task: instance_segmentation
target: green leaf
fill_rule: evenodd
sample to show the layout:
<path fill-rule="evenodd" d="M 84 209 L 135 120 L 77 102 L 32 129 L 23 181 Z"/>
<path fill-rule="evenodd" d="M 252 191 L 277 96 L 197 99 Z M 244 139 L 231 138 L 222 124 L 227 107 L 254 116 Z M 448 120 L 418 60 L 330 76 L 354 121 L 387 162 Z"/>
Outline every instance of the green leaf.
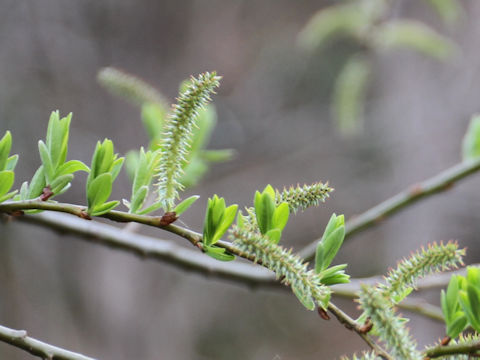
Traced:
<path fill-rule="evenodd" d="M 235 150 L 231 149 L 220 149 L 218 150 L 205 150 L 201 151 L 199 155 L 201 159 L 210 162 L 225 162 L 231 160 L 235 155 Z"/>
<path fill-rule="evenodd" d="M 157 202 L 138 212 L 139 215 L 143 215 L 148 214 L 157 210 L 161 208 L 162 208 L 163 205 L 162 202 Z"/>
<path fill-rule="evenodd" d="M 294 285 L 291 286 L 292 290 L 295 295 L 305 308 L 312 311 L 315 309 L 315 303 L 312 297 L 309 293 L 306 293 L 299 288 Z"/>
<path fill-rule="evenodd" d="M 208 168 L 207 164 L 199 156 L 194 157 L 188 162 L 183 170 L 184 171 L 180 179 L 180 183 L 186 188 L 190 188 L 196 185 L 205 173 L 207 172 Z"/>
<path fill-rule="evenodd" d="M 335 37 L 350 37 L 355 38 L 362 35 L 374 19 L 378 18 L 384 11 L 385 7 L 383 4 L 376 2 L 372 10 L 363 8 L 359 1 L 351 3 L 328 7 L 319 11 L 309 20 L 304 28 L 299 35 L 298 40 L 300 46 L 306 50 L 312 50 L 323 45 L 328 41 Z"/>
<path fill-rule="evenodd" d="M 473 116 L 471 120 L 467 131 L 463 139 L 462 148 L 462 153 L 464 161 L 477 158 L 480 154 L 480 114 L 478 114 Z"/>
<path fill-rule="evenodd" d="M 0 171 L 6 169 L 7 161 L 11 148 L 12 140 L 10 131 L 6 131 L 5 135 L 4 135 L 0 141 Z"/>
<path fill-rule="evenodd" d="M 352 135 L 358 133 L 363 127 L 365 99 L 371 71 L 371 64 L 367 59 L 361 56 L 352 56 L 346 63 L 337 78 L 335 84 L 332 107 L 333 112 L 337 127 L 342 135 Z"/>
<path fill-rule="evenodd" d="M 275 209 L 275 195 L 271 196 L 266 187 L 263 193 L 256 192 L 254 201 L 255 211 L 258 226 L 262 234 L 266 234 L 272 228 L 272 224 L 273 216 Z"/>
<path fill-rule="evenodd" d="M 68 148 L 68 144 L 69 128 L 72 114 L 71 113 L 66 117 L 60 119 L 58 110 L 51 113 L 48 126 L 46 140 L 46 147 L 48 148 L 50 156 L 54 169 L 65 162 L 67 154 Z"/>
<path fill-rule="evenodd" d="M 451 41 L 439 34 L 431 28 L 418 21 L 408 20 L 393 20 L 387 22 L 376 31 L 374 33 L 374 42 L 379 46 L 385 49 L 398 48 L 408 48 L 440 60 L 444 60 L 453 55 L 456 50 Z"/>
<path fill-rule="evenodd" d="M 273 243 L 278 244 L 281 238 L 282 232 L 280 229 L 276 228 L 272 229 L 270 229 L 265 235 L 266 237 L 270 239 Z"/>
<path fill-rule="evenodd" d="M 15 191 L 8 193 L 2 196 L 0 196 L 0 203 L 4 202 L 4 201 L 8 200 L 17 194 L 18 190 L 15 190 Z"/>
<path fill-rule="evenodd" d="M 217 116 L 215 108 L 212 104 L 209 104 L 198 112 L 197 123 L 197 130 L 194 132 L 191 146 L 189 155 L 187 153 L 187 161 L 194 157 L 198 156 L 209 140 L 214 127 L 215 127 L 217 120 Z"/>
<path fill-rule="evenodd" d="M 79 171 L 84 171 L 88 173 L 90 170 L 88 166 L 82 162 L 78 160 L 71 160 L 69 161 L 64 163 L 59 167 L 58 167 L 56 172 L 56 176 L 60 176 L 70 174 L 72 174 Z"/>
<path fill-rule="evenodd" d="M 13 171 L 3 170 L 5 171 L 0 171 L 0 196 L 4 196 L 10 190 L 13 185 L 15 176 Z"/>
<path fill-rule="evenodd" d="M 178 216 L 180 215 L 193 205 L 198 199 L 201 196 L 195 195 L 194 195 L 184 200 L 176 206 L 173 210 L 176 214 Z"/>
<path fill-rule="evenodd" d="M 478 311 L 480 303 L 479 299 L 479 295 L 476 289 L 473 286 L 469 285 L 467 287 L 467 291 L 463 291 L 463 290 L 459 292 L 459 301 L 469 323 L 473 327 L 475 331 L 480 332 L 480 318 L 479 320 L 480 315 Z"/>
<path fill-rule="evenodd" d="M 88 211 L 89 213 L 93 210 L 104 204 L 110 195 L 112 188 L 112 175 L 109 173 L 103 173 L 93 180 L 90 184 L 87 189 L 87 195 Z"/>
<path fill-rule="evenodd" d="M 221 219 L 221 222 L 217 223 L 216 222 L 216 227 L 214 235 L 213 234 L 212 244 L 216 243 L 225 233 L 234 221 L 238 207 L 239 206 L 235 204 L 230 206 L 224 210 L 223 215 Z"/>
<path fill-rule="evenodd" d="M 119 203 L 119 201 L 110 201 L 94 208 L 92 212 L 89 214 L 92 216 L 99 216 L 104 214 L 107 213 L 115 208 Z"/>
<path fill-rule="evenodd" d="M 321 240 L 317 246 L 315 261 L 315 271 L 318 273 L 327 268 L 333 260 L 342 244 L 345 236 L 344 217 L 343 215 L 335 216 L 337 215 L 333 213 L 327 225 Z"/>
<path fill-rule="evenodd" d="M 458 296 L 459 289 L 459 285 L 458 276 L 452 275 L 449 282 L 446 293 L 443 289 L 441 292 L 441 305 L 442 311 L 446 320 L 448 326 L 449 321 L 451 321 L 453 316 L 459 307 Z"/>
<path fill-rule="evenodd" d="M 5 170 L 9 170 L 13 171 L 14 170 L 18 160 L 18 155 L 13 155 L 7 159 L 7 164 L 6 162 Z"/>
<path fill-rule="evenodd" d="M 138 166 L 139 160 L 139 151 L 133 150 L 129 150 L 131 151 L 128 151 L 125 157 L 125 169 L 129 178 L 132 182 L 133 183 L 135 178 L 135 174 Z"/>
<path fill-rule="evenodd" d="M 235 259 L 235 256 L 230 254 L 226 253 L 226 250 L 222 248 L 214 246 L 210 246 L 204 245 L 204 250 L 206 254 L 215 259 L 222 261 L 231 261 Z"/>
<path fill-rule="evenodd" d="M 277 228 L 282 231 L 285 227 L 288 221 L 289 217 L 289 208 L 288 203 L 284 202 L 279 205 L 276 208 L 273 215 L 273 223 L 272 228 Z"/>
<path fill-rule="evenodd" d="M 477 288 L 480 288 L 480 268 L 471 266 L 467 267 L 467 274 L 466 278 L 467 284 L 469 284 Z"/>
<path fill-rule="evenodd" d="M 40 140 L 38 143 L 38 146 L 40 155 L 44 169 L 45 173 L 46 181 L 49 184 L 54 180 L 55 176 L 55 169 L 48 149 L 44 142 Z"/>
<path fill-rule="evenodd" d="M 122 167 L 124 160 L 124 158 L 122 157 L 118 159 L 116 159 L 113 163 L 111 173 L 112 177 L 112 181 L 114 181 L 118 175 Z"/>
<path fill-rule="evenodd" d="M 213 235 L 215 227 L 215 225 L 213 221 L 213 214 L 214 200 L 216 195 L 215 194 L 213 198 L 209 198 L 207 202 L 207 208 L 206 210 L 203 231 L 203 243 L 207 246 L 211 244 L 211 242 Z"/>
<path fill-rule="evenodd" d="M 74 177 L 73 174 L 67 174 L 57 177 L 51 184 L 51 191 L 56 195 L 58 195 L 64 188 L 70 184 Z"/>
<path fill-rule="evenodd" d="M 164 120 L 167 114 L 167 110 L 162 105 L 158 103 L 149 102 L 143 104 L 141 112 L 142 121 L 150 140 L 158 140 L 161 136 L 163 128 Z"/>
<path fill-rule="evenodd" d="M 32 178 L 32 179 L 28 188 L 28 193 L 26 199 L 32 199 L 36 198 L 42 194 L 43 190 L 46 186 L 44 170 L 44 166 L 42 164 L 37 170 Z"/>
<path fill-rule="evenodd" d="M 322 283 L 329 286 L 341 283 L 349 283 L 350 276 L 344 273 L 344 270 L 347 266 L 347 264 L 340 264 L 342 265 L 337 265 L 322 271 L 319 274 Z"/>
<path fill-rule="evenodd" d="M 468 322 L 467 318 L 463 312 L 457 312 L 454 316 L 451 322 L 447 322 L 446 327 L 446 333 L 449 337 L 454 338 L 456 338 L 459 334 L 465 330 L 468 324 Z"/>
<path fill-rule="evenodd" d="M 148 194 L 149 189 L 148 186 L 141 186 L 135 193 L 132 197 L 131 199 L 130 208 L 129 212 L 135 214 L 142 206 Z"/>
<path fill-rule="evenodd" d="M 238 211 L 237 216 L 237 220 L 236 224 L 239 228 L 243 229 L 245 225 L 245 222 L 244 217 L 242 213 L 242 211 Z"/>
<path fill-rule="evenodd" d="M 443 21 L 450 25 L 456 23 L 462 14 L 462 10 L 461 6 L 457 0 L 428 0 L 428 2 L 435 11 L 439 14 Z"/>
<path fill-rule="evenodd" d="M 342 227 L 338 228 L 329 235 L 324 241 L 324 247 L 325 251 L 323 255 L 323 263 L 324 267 L 328 267 L 335 257 L 343 242 L 345 235 L 345 229 L 342 225 Z"/>
<path fill-rule="evenodd" d="M 225 202 L 224 198 L 220 198 L 214 194 L 213 203 L 212 220 L 214 228 L 219 227 L 217 226 L 221 224 L 225 211 Z"/>

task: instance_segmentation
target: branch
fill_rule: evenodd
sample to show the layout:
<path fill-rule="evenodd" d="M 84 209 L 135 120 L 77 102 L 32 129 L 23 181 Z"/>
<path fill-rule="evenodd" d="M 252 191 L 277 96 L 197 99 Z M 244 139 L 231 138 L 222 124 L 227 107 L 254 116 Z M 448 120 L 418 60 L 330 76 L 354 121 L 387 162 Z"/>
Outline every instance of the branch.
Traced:
<path fill-rule="evenodd" d="M 94 359 L 86 356 L 63 349 L 43 342 L 28 336 L 26 330 L 14 330 L 0 325 L 0 341 L 4 342 L 24 350 L 32 355 L 37 356 L 43 359 L 56 360 L 94 360 Z"/>
<path fill-rule="evenodd" d="M 451 188 L 454 183 L 480 170 L 480 157 L 479 159 L 462 162 L 420 183 L 411 186 L 402 192 L 390 198 L 368 210 L 360 215 L 351 218 L 345 225 L 345 237 L 346 239 L 356 233 L 364 230 L 377 224 L 381 221 L 390 216 L 426 197 L 433 195 Z M 313 259 L 317 245 L 320 239 L 316 239 L 300 251 L 299 255 L 308 261 Z"/>
<path fill-rule="evenodd" d="M 435 358 L 439 357 L 444 356 L 459 354 L 463 354 L 475 356 L 479 356 L 478 351 L 480 351 L 480 341 L 475 341 L 466 343 L 459 344 L 445 345 L 439 345 L 434 347 L 428 348 L 424 351 L 424 355 L 428 358 Z"/>
<path fill-rule="evenodd" d="M 231 281 L 251 287 L 258 287 L 282 289 L 288 289 L 277 281 L 274 274 L 263 267 L 237 261 L 228 263 L 217 261 L 194 250 L 178 245 L 173 242 L 138 234 L 133 234 L 108 224 L 87 221 L 63 214 L 45 212 L 45 213 L 15 217 L 15 221 L 20 221 L 48 227 L 62 233 L 65 232 L 79 236 L 90 242 L 131 253 L 145 259 L 153 259 L 159 261 L 164 261 L 183 270 L 196 272 L 210 277 Z M 439 308 L 421 301 L 408 298 L 396 306 L 420 314 L 436 320 L 443 320 L 443 316 Z M 346 298 L 354 298 L 361 284 L 374 284 L 384 280 L 379 275 L 374 277 L 351 279 L 350 283 L 333 286 L 334 295 Z M 453 272 L 431 276 L 418 280 L 417 290 L 429 289 L 433 287 L 443 287 L 447 285 L 451 274 L 464 274 L 464 269 Z"/>
<path fill-rule="evenodd" d="M 45 212 L 40 214 L 13 217 L 14 221 L 20 221 L 48 227 L 62 233 L 68 233 L 77 235 L 91 242 L 131 253 L 145 259 L 151 259 L 163 261 L 185 270 L 197 272 L 209 276 L 230 280 L 252 286 L 258 285 L 267 286 L 278 286 L 273 273 L 259 266 L 238 262 L 228 263 L 220 262 L 191 249 L 178 245 L 173 242 L 156 238 L 128 232 L 111 225 L 88 221 L 62 214 Z"/>
<path fill-rule="evenodd" d="M 356 332 L 368 345 L 378 356 L 384 359 L 389 360 L 393 360 L 393 358 L 383 349 L 373 341 L 357 322 L 345 313 L 340 309 L 335 306 L 331 301 L 328 306 L 328 310 L 336 317 L 338 321 L 342 324 L 348 329 Z"/>

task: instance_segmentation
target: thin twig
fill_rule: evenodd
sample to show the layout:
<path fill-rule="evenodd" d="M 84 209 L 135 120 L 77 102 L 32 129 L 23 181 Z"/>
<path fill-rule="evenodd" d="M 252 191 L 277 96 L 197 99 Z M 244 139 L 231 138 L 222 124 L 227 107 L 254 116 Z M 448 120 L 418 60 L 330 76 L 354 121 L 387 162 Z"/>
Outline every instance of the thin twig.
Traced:
<path fill-rule="evenodd" d="M 480 341 L 475 341 L 471 342 L 459 344 L 445 345 L 440 345 L 433 347 L 427 348 L 424 352 L 425 358 L 435 358 L 443 356 L 459 354 L 472 355 L 479 355 L 480 347 Z"/>
<path fill-rule="evenodd" d="M 89 357 L 54 346 L 43 342 L 28 336 L 26 330 L 14 330 L 0 325 L 0 341 L 4 342 L 24 350 L 29 353 L 42 359 L 57 360 L 94 360 L 94 358 Z"/>
<path fill-rule="evenodd" d="M 389 360 L 394 360 L 385 350 L 373 341 L 367 333 L 365 333 L 359 324 L 347 314 L 330 302 L 328 306 L 328 310 L 336 317 L 338 321 L 342 324 L 348 329 L 356 332 L 367 344 L 377 355 L 384 359 Z"/>
<path fill-rule="evenodd" d="M 373 226 L 388 217 L 426 197 L 442 192 L 451 188 L 453 184 L 480 170 L 480 158 L 475 160 L 467 161 L 458 164 L 420 183 L 411 186 L 400 193 L 390 198 L 368 210 L 360 215 L 353 217 L 346 222 L 345 241 L 354 234 Z M 320 239 L 316 239 L 300 251 L 299 255 L 307 261 L 313 259 L 316 247 Z"/>

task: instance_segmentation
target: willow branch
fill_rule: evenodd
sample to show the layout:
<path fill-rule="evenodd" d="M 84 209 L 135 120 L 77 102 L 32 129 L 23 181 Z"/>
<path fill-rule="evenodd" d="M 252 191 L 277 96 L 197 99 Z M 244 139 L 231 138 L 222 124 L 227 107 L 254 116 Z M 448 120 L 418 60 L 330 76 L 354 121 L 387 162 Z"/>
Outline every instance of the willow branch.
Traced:
<path fill-rule="evenodd" d="M 328 308 L 329 311 L 336 317 L 338 321 L 346 327 L 346 328 L 355 332 L 360 336 L 375 353 L 382 358 L 388 360 L 394 360 L 387 352 L 372 340 L 370 336 L 365 332 L 357 322 L 331 302 L 330 301 Z"/>
<path fill-rule="evenodd" d="M 420 183 L 414 184 L 400 193 L 386 200 L 363 213 L 348 220 L 345 225 L 345 240 L 355 234 L 373 226 L 388 217 L 413 204 L 426 197 L 442 192 L 451 188 L 453 184 L 480 170 L 480 159 L 462 162 Z M 299 255 L 308 261 L 313 259 L 317 245 L 320 239 L 316 239 L 300 251 Z"/>
<path fill-rule="evenodd" d="M 172 242 L 147 237 L 124 232 L 113 226 L 87 221 L 83 207 L 77 205 L 46 202 L 32 200 L 20 202 L 8 202 L 0 205 L 0 212 L 12 213 L 17 214 L 20 210 L 39 209 L 76 215 L 78 218 L 56 213 L 47 213 L 21 216 L 17 218 L 25 221 L 49 226 L 58 231 L 66 231 L 84 236 L 91 241 L 130 252 L 148 258 L 163 260 L 182 267 L 206 274 L 237 281 L 253 286 L 259 285 L 276 287 L 281 285 L 270 271 L 260 267 L 241 263 L 221 263 L 208 258 L 192 250 L 181 247 Z M 164 229 L 187 239 L 198 248 L 202 249 L 202 235 L 178 226 L 161 224 L 161 217 L 157 217 L 136 215 L 118 211 L 112 211 L 101 216 L 119 222 L 136 222 Z M 334 305 L 330 305 L 329 310 L 344 324 L 356 331 L 369 346 L 375 346 L 374 350 L 386 359 L 390 359 L 386 353 L 375 345 L 367 335 L 363 333 L 358 326 L 352 327 L 355 322 Z M 250 255 L 243 252 L 230 243 L 220 240 L 217 244 L 223 247 L 233 254 L 249 260 L 253 260 Z M 411 309 L 418 311 L 422 308 L 417 305 Z M 348 292 L 344 288 L 343 295 Z M 353 296 L 353 292 L 347 295 Z"/>
<path fill-rule="evenodd" d="M 48 227 L 58 232 L 74 234 L 90 242 L 127 252 L 143 258 L 166 262 L 185 271 L 192 271 L 213 278 L 221 279 L 252 287 L 288 289 L 277 281 L 273 272 L 257 265 L 237 261 L 228 263 L 217 261 L 197 251 L 178 245 L 174 242 L 143 235 L 130 233 L 111 225 L 85 220 L 67 215 L 55 213 L 44 212 L 39 214 L 14 217 L 14 221 L 20 221 Z M 374 277 L 351 279 L 351 283 L 332 286 L 335 296 L 346 298 L 355 298 L 361 284 L 374 284 L 384 280 L 379 275 Z M 423 315 L 435 320 L 442 320 L 443 316 L 439 308 L 424 302 L 407 298 L 398 307 Z M 453 272 L 431 276 L 419 280 L 417 290 L 429 289 L 433 287 L 445 287 L 448 283 L 451 274 L 464 274 L 464 269 Z M 224 247 L 229 243 L 223 242 Z"/>
<path fill-rule="evenodd" d="M 480 349 L 480 341 L 475 341 L 471 342 L 458 344 L 446 345 L 439 345 L 434 347 L 428 348 L 424 351 L 425 358 L 435 358 L 443 356 L 462 354 L 476 356 L 480 355 L 479 353 Z"/>
<path fill-rule="evenodd" d="M 0 325 L 0 341 L 4 342 L 21 349 L 33 355 L 43 359 L 56 360 L 95 360 L 92 358 L 54 346 L 28 336 L 26 330 L 14 330 Z"/>

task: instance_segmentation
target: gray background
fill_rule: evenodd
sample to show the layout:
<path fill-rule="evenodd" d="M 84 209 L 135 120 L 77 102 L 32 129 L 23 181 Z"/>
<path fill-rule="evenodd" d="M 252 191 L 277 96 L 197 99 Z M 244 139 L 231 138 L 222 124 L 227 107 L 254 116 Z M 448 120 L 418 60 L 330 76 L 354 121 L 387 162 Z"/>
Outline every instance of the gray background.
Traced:
<path fill-rule="evenodd" d="M 36 142 L 44 137 L 50 112 L 58 108 L 62 114 L 73 112 L 69 157 L 89 163 L 96 141 L 109 136 L 122 154 L 147 142 L 137 109 L 109 94 L 96 83 L 96 73 L 102 66 L 118 66 L 147 80 L 173 101 L 180 82 L 191 74 L 213 69 L 225 77 L 215 101 L 220 118 L 209 148 L 236 148 L 238 155 L 232 162 L 215 166 L 198 187 L 187 192 L 203 196 L 182 220 L 191 228 L 200 231 L 206 198 L 217 192 L 229 202 L 249 206 L 254 192 L 269 183 L 276 186 L 327 180 L 336 190 L 326 204 L 292 218 L 284 235 L 286 244 L 298 249 L 320 235 L 331 213 L 358 214 L 411 184 L 435 174 L 459 161 L 461 141 L 471 114 L 480 110 L 479 1 L 462 1 L 466 13 L 455 28 L 445 27 L 423 1 L 398 1 L 395 16 L 420 19 L 454 40 L 462 51 L 449 63 L 441 63 L 407 51 L 394 51 L 373 56 L 374 74 L 369 92 L 364 134 L 350 139 L 337 136 L 329 108 L 332 85 L 341 64 L 353 50 L 351 44 L 342 40 L 308 56 L 295 47 L 296 35 L 314 11 L 333 2 L 271 0 L 255 1 L 184 0 L 168 1 L 68 1 L 48 0 L 30 1 L 0 0 L 0 132 L 11 129 L 14 139 L 13 152 L 20 154 L 16 186 L 29 179 L 39 164 Z M 293 295 L 261 290 L 252 291 L 240 286 L 184 272 L 158 262 L 146 261 L 37 227 L 9 222 L 0 224 L 0 324 L 27 329 L 33 337 L 102 359 L 328 359 L 366 348 L 359 339 L 334 321 L 327 322 L 302 308 Z M 469 248 L 467 262 L 479 261 L 477 240 L 479 199 L 477 175 L 446 193 L 436 196 L 359 235 L 343 247 L 338 261 L 350 263 L 348 272 L 356 277 L 383 273 L 399 259 L 428 242 L 455 239 Z M 442 325 L 414 317 L 410 325 L 423 346 L 443 335 Z M 63 201 L 83 203 L 85 175 L 77 175 L 73 188 L 63 196 Z M 29 354 L 0 343 L 0 359 L 30 359 Z M 115 186 L 113 198 L 120 198 L 130 191 L 127 178 L 123 173 Z M 162 232 L 142 229 L 144 233 L 185 242 Z M 356 306 L 341 299 L 338 303 L 354 315 Z M 438 303 L 438 293 L 427 294 L 432 302 Z"/>

